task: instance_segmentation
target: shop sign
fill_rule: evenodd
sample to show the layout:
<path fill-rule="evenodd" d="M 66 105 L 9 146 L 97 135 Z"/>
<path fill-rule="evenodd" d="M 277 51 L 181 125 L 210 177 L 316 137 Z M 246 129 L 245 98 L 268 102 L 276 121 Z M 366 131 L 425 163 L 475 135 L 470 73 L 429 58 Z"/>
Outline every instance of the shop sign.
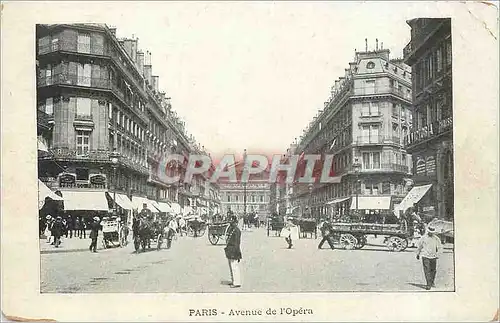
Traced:
<path fill-rule="evenodd" d="M 106 177 L 103 175 L 97 174 L 99 175 L 94 175 L 90 177 L 90 183 L 94 185 L 104 185 L 106 182 Z"/>
<path fill-rule="evenodd" d="M 60 185 L 61 184 L 74 184 L 76 181 L 76 176 L 72 174 L 68 174 L 62 174 L 59 178 Z"/>
<path fill-rule="evenodd" d="M 419 158 L 416 163 L 416 173 L 420 175 L 425 175 L 426 171 L 426 164 L 424 159 L 420 158 Z"/>

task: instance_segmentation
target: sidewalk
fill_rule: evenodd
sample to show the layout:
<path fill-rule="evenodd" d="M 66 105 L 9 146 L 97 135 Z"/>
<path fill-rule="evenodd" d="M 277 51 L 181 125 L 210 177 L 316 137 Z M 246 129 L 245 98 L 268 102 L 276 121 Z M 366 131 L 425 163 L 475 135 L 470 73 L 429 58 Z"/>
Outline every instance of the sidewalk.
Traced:
<path fill-rule="evenodd" d="M 87 238 L 82 238 L 82 239 L 75 237 L 69 238 L 62 237 L 60 246 L 57 248 L 53 245 L 46 242 L 46 239 L 39 239 L 40 245 L 40 254 L 46 254 L 64 252 L 74 252 L 89 251 L 89 247 L 91 243 L 91 239 L 90 239 L 87 234 Z M 97 250 L 102 249 L 102 235 L 100 235 L 97 242 Z"/>

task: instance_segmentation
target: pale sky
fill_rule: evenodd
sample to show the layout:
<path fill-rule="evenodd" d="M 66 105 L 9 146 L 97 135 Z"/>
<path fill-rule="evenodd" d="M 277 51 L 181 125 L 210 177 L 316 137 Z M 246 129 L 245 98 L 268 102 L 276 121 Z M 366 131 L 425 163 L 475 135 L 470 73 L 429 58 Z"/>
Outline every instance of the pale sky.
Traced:
<path fill-rule="evenodd" d="M 173 108 L 186 122 L 187 129 L 208 151 L 218 155 L 225 152 L 241 153 L 245 147 L 251 153 L 283 153 L 307 125 L 328 98 L 330 89 L 336 79 L 344 74 L 344 70 L 353 58 L 355 49 L 364 50 L 367 37 L 369 49 L 374 49 L 376 39 L 391 51 L 391 58 L 401 57 L 403 47 L 410 41 L 410 29 L 405 20 L 415 17 L 406 13 L 416 8 L 418 3 L 393 2 L 389 3 L 313 2 L 291 2 L 207 3 L 187 2 L 181 3 L 158 3 L 143 5 L 134 3 L 135 18 L 114 15 L 105 23 L 116 26 L 118 37 L 139 37 L 139 49 L 152 51 L 153 75 L 160 76 L 159 87 L 170 96 Z"/>

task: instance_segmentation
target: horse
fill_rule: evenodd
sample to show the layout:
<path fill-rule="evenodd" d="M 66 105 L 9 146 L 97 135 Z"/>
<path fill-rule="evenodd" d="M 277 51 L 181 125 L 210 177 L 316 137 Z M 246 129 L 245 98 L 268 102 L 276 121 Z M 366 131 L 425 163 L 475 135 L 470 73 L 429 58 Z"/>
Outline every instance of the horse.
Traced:
<path fill-rule="evenodd" d="M 144 253 L 146 246 L 150 247 L 150 243 L 151 239 L 155 237 L 154 226 L 152 221 L 142 218 L 134 220 L 133 228 L 134 238 L 134 244 L 136 252 L 138 252 L 141 246 Z"/>

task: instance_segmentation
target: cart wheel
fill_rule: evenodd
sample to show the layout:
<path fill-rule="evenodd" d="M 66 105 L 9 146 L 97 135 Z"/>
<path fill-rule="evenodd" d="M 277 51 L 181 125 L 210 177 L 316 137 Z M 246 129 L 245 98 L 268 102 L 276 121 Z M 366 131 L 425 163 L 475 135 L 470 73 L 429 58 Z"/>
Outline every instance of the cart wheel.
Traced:
<path fill-rule="evenodd" d="M 190 237 L 194 237 L 194 231 L 192 227 L 188 227 L 187 231 L 187 235 Z"/>
<path fill-rule="evenodd" d="M 406 239 L 401 237 L 396 236 L 393 236 L 389 237 L 386 243 L 388 249 L 392 251 L 400 252 L 406 249 L 408 245 L 408 243 Z"/>
<path fill-rule="evenodd" d="M 208 234 L 208 238 L 209 242 L 213 245 L 216 245 L 217 244 L 219 240 L 219 236 L 215 234 L 211 233 Z"/>
<path fill-rule="evenodd" d="M 340 243 L 341 247 L 347 250 L 351 250 L 355 248 L 358 243 L 358 242 L 355 236 L 351 234 L 341 234 L 340 239 Z"/>
<path fill-rule="evenodd" d="M 158 234 L 157 237 L 156 241 L 157 243 L 157 250 L 160 250 L 161 249 L 162 239 L 162 234 Z"/>
<path fill-rule="evenodd" d="M 367 241 L 366 236 L 362 235 L 357 236 L 356 238 L 358 242 L 355 247 L 355 249 L 359 249 L 363 248 L 363 247 L 366 243 Z"/>

